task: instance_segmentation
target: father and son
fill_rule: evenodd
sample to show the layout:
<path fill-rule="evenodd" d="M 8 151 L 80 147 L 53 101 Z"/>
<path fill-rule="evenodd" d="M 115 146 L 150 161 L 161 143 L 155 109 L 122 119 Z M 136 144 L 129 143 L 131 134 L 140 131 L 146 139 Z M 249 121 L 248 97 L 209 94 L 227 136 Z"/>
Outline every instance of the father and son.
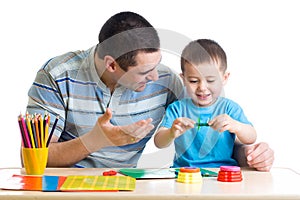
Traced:
<path fill-rule="evenodd" d="M 153 135 L 156 147 L 164 148 L 175 142 L 175 153 L 173 167 L 218 167 L 222 165 L 232 165 L 249 166 L 261 171 L 270 171 L 274 160 L 274 151 L 264 142 L 256 143 L 256 132 L 253 126 L 247 119 L 242 109 L 237 103 L 222 96 L 222 90 L 228 79 L 226 54 L 219 44 L 209 39 L 200 39 L 190 42 L 184 49 L 181 56 L 181 71 L 180 75 L 160 63 L 162 58 L 160 47 L 160 41 L 157 31 L 144 17 L 132 12 L 120 12 L 109 18 L 102 27 L 98 37 L 99 43 L 87 50 L 71 52 L 49 59 L 40 69 L 28 93 L 29 99 L 27 107 L 28 113 L 49 113 L 52 126 L 56 117 L 60 116 L 49 146 L 48 167 L 82 167 L 127 168 L 136 167 L 139 159 L 147 143 Z"/>

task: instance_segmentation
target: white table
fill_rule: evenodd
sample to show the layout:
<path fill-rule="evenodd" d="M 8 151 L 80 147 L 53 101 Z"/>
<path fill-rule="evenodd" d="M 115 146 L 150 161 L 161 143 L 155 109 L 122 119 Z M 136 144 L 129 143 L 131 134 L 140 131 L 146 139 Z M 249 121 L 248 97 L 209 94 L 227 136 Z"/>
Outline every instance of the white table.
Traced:
<path fill-rule="evenodd" d="M 267 200 L 276 199 L 280 200 L 287 199 L 300 199 L 300 175 L 296 173 L 292 170 L 287 168 L 274 168 L 269 172 L 260 172 L 245 168 L 242 168 L 243 182 L 230 183 L 217 181 L 215 177 L 203 177 L 203 184 L 187 184 L 176 182 L 176 179 L 145 179 L 136 181 L 136 189 L 133 191 L 107 192 L 54 192 L 24 191 L 0 190 L 0 199 L 12 200 L 15 199 L 21 200 L 25 199 L 46 200 L 66 200 L 70 199 L 74 200 L 91 199 L 112 199 L 127 200 L 142 199 L 156 200 L 160 199 L 167 200 L 185 199 L 183 200 L 204 199 L 231 199 L 262 199 Z M 47 168 L 45 174 L 48 175 L 102 175 L 102 172 L 108 169 L 85 168 L 87 169 L 61 168 Z M 24 174 L 24 169 L 0 169 L 0 183 L 6 180 L 13 174 Z M 210 169 L 217 172 L 219 169 Z"/>

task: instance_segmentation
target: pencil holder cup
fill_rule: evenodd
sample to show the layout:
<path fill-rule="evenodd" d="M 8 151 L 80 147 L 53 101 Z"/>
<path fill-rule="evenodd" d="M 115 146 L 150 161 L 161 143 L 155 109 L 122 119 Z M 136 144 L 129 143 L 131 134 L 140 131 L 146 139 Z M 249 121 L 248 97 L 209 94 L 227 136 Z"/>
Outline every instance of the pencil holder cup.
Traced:
<path fill-rule="evenodd" d="M 22 158 L 24 167 L 27 175 L 40 175 L 44 174 L 45 169 L 47 164 L 48 156 L 48 148 L 23 148 L 22 146 Z"/>

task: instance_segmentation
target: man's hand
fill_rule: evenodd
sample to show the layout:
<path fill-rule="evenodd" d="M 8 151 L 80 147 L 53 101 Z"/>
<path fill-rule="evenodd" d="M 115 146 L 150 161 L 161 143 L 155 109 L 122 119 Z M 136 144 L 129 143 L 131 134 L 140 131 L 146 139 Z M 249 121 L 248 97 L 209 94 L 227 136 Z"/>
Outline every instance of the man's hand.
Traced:
<path fill-rule="evenodd" d="M 255 168 L 259 171 L 270 171 L 274 161 L 274 151 L 271 149 L 267 143 L 262 142 L 254 145 L 250 145 L 245 147 L 245 152 L 247 160 L 248 165 L 251 167 Z"/>
<path fill-rule="evenodd" d="M 137 142 L 144 138 L 155 126 L 151 124 L 152 120 L 151 118 L 145 120 L 141 120 L 132 124 L 123 126 L 115 126 L 110 123 L 110 119 L 112 118 L 112 112 L 108 107 L 106 111 L 102 116 L 98 118 L 97 122 L 94 127 L 90 132 L 86 134 L 81 137 L 82 142 L 90 153 L 97 151 L 102 148 L 108 146 L 119 146 Z"/>

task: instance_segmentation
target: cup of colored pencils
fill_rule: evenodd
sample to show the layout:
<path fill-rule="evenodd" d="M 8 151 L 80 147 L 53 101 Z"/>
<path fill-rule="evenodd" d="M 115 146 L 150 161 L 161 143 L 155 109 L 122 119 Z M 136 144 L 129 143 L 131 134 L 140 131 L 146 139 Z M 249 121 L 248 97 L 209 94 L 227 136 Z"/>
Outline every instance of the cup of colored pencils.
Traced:
<path fill-rule="evenodd" d="M 48 147 L 56 125 L 58 120 L 58 116 L 55 121 L 49 134 L 50 119 L 50 115 L 46 113 L 44 115 L 38 114 L 30 115 L 27 113 L 24 117 L 21 113 L 18 117 L 18 121 L 20 129 L 22 145 L 22 159 L 25 170 L 27 175 L 43 175 L 47 164 L 48 156 Z"/>

